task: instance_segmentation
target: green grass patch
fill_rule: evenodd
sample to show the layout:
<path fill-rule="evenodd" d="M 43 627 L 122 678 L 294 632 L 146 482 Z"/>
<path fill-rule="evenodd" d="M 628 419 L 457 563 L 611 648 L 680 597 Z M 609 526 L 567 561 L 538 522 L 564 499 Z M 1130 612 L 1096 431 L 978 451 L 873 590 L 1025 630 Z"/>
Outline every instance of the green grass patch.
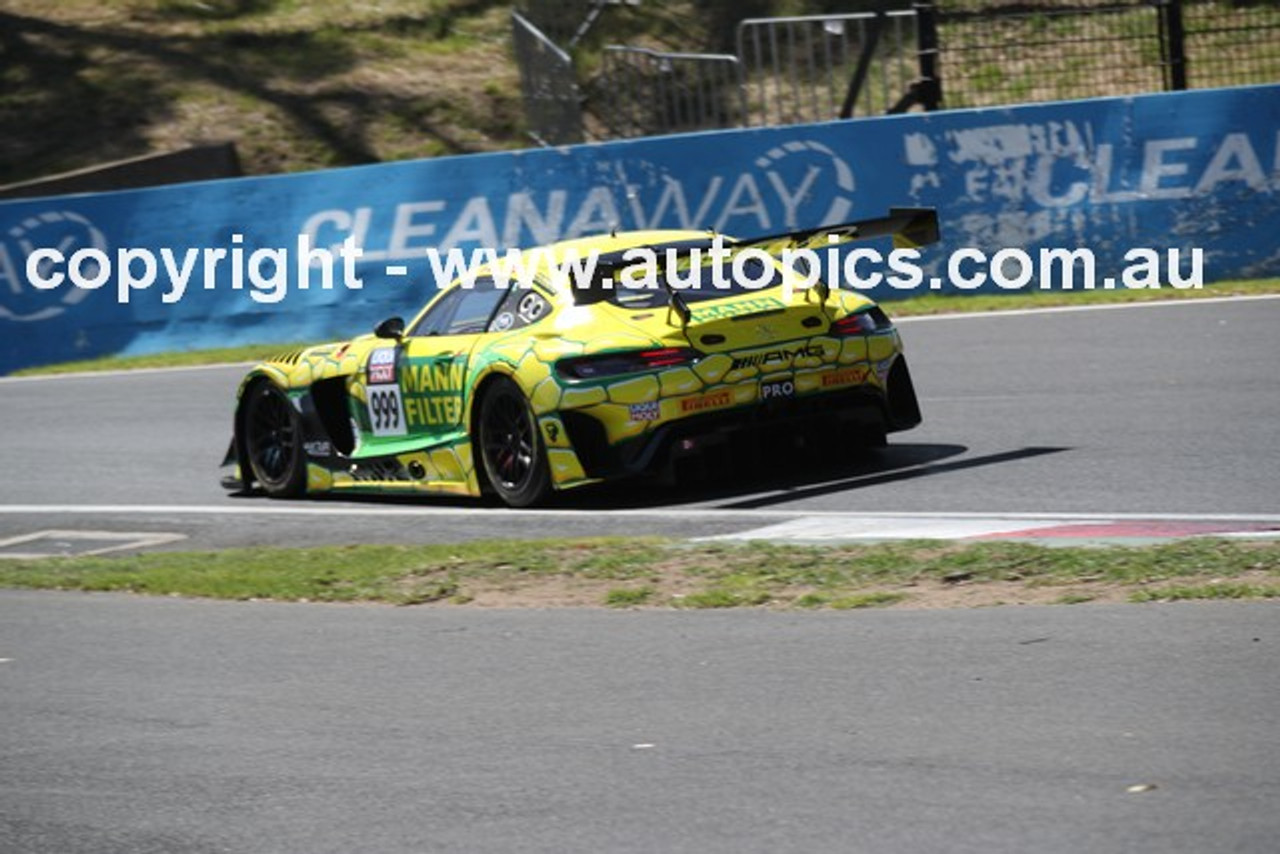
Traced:
<path fill-rule="evenodd" d="M 309 345 L 298 343 L 256 344 L 232 347 L 130 356 L 111 356 L 28 368 L 13 372 L 13 376 L 43 376 L 70 373 L 182 367 L 260 362 L 286 351 L 300 349 Z"/>
<path fill-rule="evenodd" d="M 195 139 L 234 139 L 248 174 L 269 174 L 426 156 L 530 147 L 508 20 L 512 3 L 493 0 L 382 0 L 356 3 L 317 0 L 5 0 L 4 64 L 0 64 L 0 184 L 183 146 Z M 1159 42 L 1151 10 L 1138 7 L 1086 16 L 1045 12 L 1000 19 L 943 16 L 939 59 L 947 108 L 1157 91 L 1161 86 Z M 602 118 L 622 110 L 599 73 L 604 44 L 629 44 L 682 52 L 732 52 L 735 26 L 743 16 L 800 15 L 829 12 L 841 4 L 808 2 L 704 3 L 676 0 L 666 3 L 610 4 L 574 49 L 579 83 L 588 96 L 587 128 L 603 134 Z M 1185 7 L 1188 52 L 1197 88 L 1269 82 L 1280 76 L 1280 58 L 1272 44 L 1280 10 L 1267 3 L 1196 3 Z M 814 121 L 830 75 L 818 74 L 817 89 L 789 95 L 796 79 L 785 59 L 775 72 L 750 76 L 751 125 L 769 124 L 780 105 Z M 861 106 L 880 114 L 900 92 L 895 69 L 915 61 L 912 46 L 885 42 L 871 74 L 889 85 L 866 87 Z M 565 25 L 571 30 L 581 22 L 586 4 L 567 4 Z M 1123 69 L 1107 46 L 1124 53 Z M 791 55 L 802 64 L 808 47 Z M 756 92 L 772 92 L 764 104 Z M 563 45 L 567 33 L 552 33 Z"/>
<path fill-rule="evenodd" d="M 104 161 L 178 148 L 196 139 L 234 139 L 247 174 L 272 174 L 414 157 L 527 147 L 517 69 L 510 50 L 509 3 L 442 0 L 381 0 L 377 3 L 299 2 L 292 0 L 59 0 L 8 0 L 3 11 L 20 17 L 6 22 L 6 62 L 0 76 L 0 116 L 6 127 L 0 184 L 88 166 Z"/>
<path fill-rule="evenodd" d="M 1242 583 L 1210 583 L 1193 585 L 1177 585 L 1136 591 L 1129 596 L 1132 602 L 1157 602 L 1236 599 L 1263 599 L 1280 598 L 1280 586 Z"/>
<path fill-rule="evenodd" d="M 712 609 L 745 607 L 765 604 L 771 600 L 771 594 L 761 590 L 745 590 L 722 587 L 714 587 L 706 590 L 682 596 L 673 603 L 679 607 L 694 609 Z"/>
<path fill-rule="evenodd" d="M 616 588 L 611 590 L 606 594 L 604 602 L 607 606 L 619 608 L 636 607 L 648 603 L 653 597 L 657 591 L 654 587 L 647 586 L 636 588 Z"/>
<path fill-rule="evenodd" d="M 826 593 L 814 592 L 806 593 L 791 602 L 791 606 L 804 609 L 827 608 L 835 610 L 849 610 L 882 607 L 898 604 L 909 599 L 909 594 L 902 592 L 875 591 L 871 592 L 833 596 Z"/>
<path fill-rule="evenodd" d="M 929 294 L 885 302 L 883 307 L 894 317 L 1059 307 L 1083 305 L 1100 305 L 1173 300 L 1187 300 L 1231 296 L 1252 296 L 1280 294 L 1280 279 L 1226 281 L 1208 285 L 1203 288 L 1182 290 L 1173 288 L 1143 289 L 1049 291 L 1030 290 L 992 294 Z"/>
<path fill-rule="evenodd" d="M 215 552 L 152 552 L 140 555 L 0 560 L 0 587 L 124 592 L 240 600 L 256 599 L 329 602 L 380 602 L 393 604 L 578 605 L 704 609 L 754 607 L 845 610 L 899 605 L 956 604 L 956 591 L 965 592 L 964 604 L 984 605 L 1008 602 L 1163 601 L 1183 599 L 1280 597 L 1280 557 L 1280 543 L 1199 539 L 1138 547 L 1048 547 L 1011 541 L 962 544 L 921 541 L 820 547 L 686 542 L 647 537 L 536 541 L 494 541 L 428 546 L 354 546 L 301 549 L 246 548 Z"/>
<path fill-rule="evenodd" d="M 849 610 L 880 607 L 891 605 L 904 601 L 908 598 L 906 593 L 885 592 L 875 592 L 851 595 L 837 597 L 829 601 L 828 606 L 836 610 Z"/>

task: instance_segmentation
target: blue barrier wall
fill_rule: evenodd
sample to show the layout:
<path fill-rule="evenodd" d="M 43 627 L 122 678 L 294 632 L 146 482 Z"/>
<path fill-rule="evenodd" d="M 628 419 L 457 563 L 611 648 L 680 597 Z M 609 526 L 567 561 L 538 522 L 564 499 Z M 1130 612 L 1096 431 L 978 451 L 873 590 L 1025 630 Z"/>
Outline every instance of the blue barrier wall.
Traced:
<path fill-rule="evenodd" d="M 695 134 L 572 147 L 466 156 L 0 204 L 0 370 L 109 353 L 198 348 L 265 341 L 319 340 L 361 333 L 386 315 L 412 313 L 431 293 L 424 247 L 530 246 L 611 228 L 708 227 L 743 237 L 882 214 L 894 204 L 938 207 L 944 242 L 925 253 L 926 272 L 939 273 L 945 253 L 960 247 L 1092 247 L 1101 272 L 1117 271 L 1132 246 L 1204 248 L 1206 279 L 1279 275 L 1280 263 L 1280 86 L 1263 86 Z M 185 294 L 176 302 L 166 277 L 120 304 L 117 274 L 92 292 L 69 285 L 38 291 L 26 277 L 26 258 L 40 247 L 103 249 L 111 258 L 122 247 L 183 250 L 190 248 L 296 248 L 299 233 L 327 248 L 352 237 L 365 253 L 354 269 L 364 287 L 323 289 L 314 269 L 309 290 L 299 290 L 297 272 L 291 269 L 283 301 L 263 304 L 266 289 L 234 288 L 229 266 L 193 270 Z"/>

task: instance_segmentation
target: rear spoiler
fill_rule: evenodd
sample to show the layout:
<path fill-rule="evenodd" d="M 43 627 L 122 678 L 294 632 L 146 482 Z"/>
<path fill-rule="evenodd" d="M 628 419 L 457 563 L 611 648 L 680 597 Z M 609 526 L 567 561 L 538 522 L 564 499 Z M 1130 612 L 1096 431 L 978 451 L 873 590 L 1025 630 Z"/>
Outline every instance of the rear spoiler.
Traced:
<path fill-rule="evenodd" d="M 761 248 L 773 256 L 785 249 L 801 249 L 816 250 L 841 243 L 892 235 L 895 248 L 919 248 L 939 241 L 940 235 L 936 210 L 932 208 L 891 208 L 888 216 L 798 231 L 788 232 L 736 242 L 734 248 L 739 249 L 748 247 Z"/>
<path fill-rule="evenodd" d="M 721 238 L 729 249 L 759 248 L 771 255 L 779 255 L 782 251 L 802 249 L 817 250 L 852 241 L 892 236 L 895 248 L 917 248 L 937 242 L 940 236 L 936 210 L 932 208 L 891 208 L 887 216 L 840 224 L 787 232 L 740 241 L 729 238 Z M 681 252 L 709 251 L 714 247 L 715 234 L 704 237 L 638 247 L 607 253 L 598 257 L 592 280 L 587 287 L 575 289 L 574 298 L 577 305 L 588 305 L 608 300 L 612 288 L 603 284 L 605 280 L 615 282 L 619 271 L 636 263 L 634 251 L 648 249 L 659 255 L 671 248 Z"/>

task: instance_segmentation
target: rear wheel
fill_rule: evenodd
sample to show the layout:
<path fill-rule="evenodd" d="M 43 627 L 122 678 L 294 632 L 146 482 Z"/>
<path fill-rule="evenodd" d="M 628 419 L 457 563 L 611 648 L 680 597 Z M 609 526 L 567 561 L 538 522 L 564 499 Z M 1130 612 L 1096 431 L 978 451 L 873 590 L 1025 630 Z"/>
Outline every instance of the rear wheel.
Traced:
<path fill-rule="evenodd" d="M 297 497 L 305 491 L 306 475 L 301 432 L 301 420 L 298 412 L 283 391 L 265 380 L 254 385 L 246 392 L 242 425 L 245 451 L 253 477 L 271 497 Z"/>
<path fill-rule="evenodd" d="M 547 495 L 551 486 L 547 459 L 534 416 L 526 399 L 514 382 L 504 378 L 495 381 L 487 390 L 480 404 L 478 432 L 483 465 L 490 483 L 506 504 L 515 507 L 526 507 L 537 503 Z"/>

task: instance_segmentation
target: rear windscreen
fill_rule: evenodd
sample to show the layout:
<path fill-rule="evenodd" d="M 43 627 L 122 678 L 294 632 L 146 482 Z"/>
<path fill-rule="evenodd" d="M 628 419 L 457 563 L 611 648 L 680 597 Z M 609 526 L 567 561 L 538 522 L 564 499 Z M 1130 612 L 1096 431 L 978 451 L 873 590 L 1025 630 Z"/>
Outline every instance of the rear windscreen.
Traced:
<path fill-rule="evenodd" d="M 782 284 L 782 272 L 776 265 L 763 263 L 761 259 L 748 255 L 734 259 L 712 261 L 711 257 L 686 255 L 674 259 L 676 263 L 672 264 L 660 254 L 656 265 L 641 264 L 616 270 L 613 276 L 613 286 L 609 302 L 627 309 L 649 309 L 666 306 L 669 301 L 669 288 L 680 293 L 686 302 L 692 303 L 763 291 Z"/>

